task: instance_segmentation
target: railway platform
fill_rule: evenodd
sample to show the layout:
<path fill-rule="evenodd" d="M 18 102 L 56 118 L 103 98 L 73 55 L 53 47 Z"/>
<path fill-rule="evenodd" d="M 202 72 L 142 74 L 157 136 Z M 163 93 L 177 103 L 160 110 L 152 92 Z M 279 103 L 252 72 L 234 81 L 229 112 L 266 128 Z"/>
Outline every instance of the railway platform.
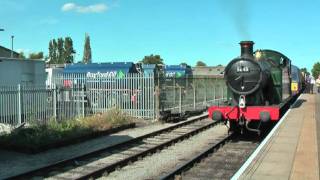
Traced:
<path fill-rule="evenodd" d="M 233 179 L 283 179 L 319 179 L 319 155 L 318 144 L 320 135 L 320 122 L 319 113 L 320 94 L 302 94 L 297 101 L 266 138 L 241 168 L 233 177 Z"/>

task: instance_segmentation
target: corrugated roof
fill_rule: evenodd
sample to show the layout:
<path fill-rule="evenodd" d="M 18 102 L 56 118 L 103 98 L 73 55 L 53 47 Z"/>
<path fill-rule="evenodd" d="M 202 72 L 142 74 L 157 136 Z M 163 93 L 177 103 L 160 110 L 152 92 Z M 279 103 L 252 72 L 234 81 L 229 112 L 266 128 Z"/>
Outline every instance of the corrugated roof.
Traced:
<path fill-rule="evenodd" d="M 129 73 L 130 69 L 134 66 L 134 63 L 130 62 L 126 62 L 120 63 L 122 62 L 119 62 L 115 63 L 96 63 L 84 64 L 80 63 L 76 64 L 67 64 L 64 70 L 65 73 L 78 73 L 97 72 L 105 72 L 116 71 L 120 70 L 124 72 L 125 73 Z"/>
<path fill-rule="evenodd" d="M 6 51 L 11 52 L 12 50 L 0 45 L 0 48 Z M 14 51 L 13 52 L 14 54 L 18 56 L 20 54 L 18 52 Z"/>

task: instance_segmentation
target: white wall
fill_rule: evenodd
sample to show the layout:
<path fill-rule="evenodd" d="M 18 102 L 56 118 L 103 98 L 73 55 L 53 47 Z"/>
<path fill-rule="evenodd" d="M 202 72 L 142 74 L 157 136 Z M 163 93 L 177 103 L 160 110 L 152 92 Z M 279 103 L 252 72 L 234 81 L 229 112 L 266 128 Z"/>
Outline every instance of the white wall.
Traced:
<path fill-rule="evenodd" d="M 45 61 L 33 60 L 9 59 L 1 58 L 0 58 L 0 84 L 1 86 L 8 85 L 15 85 L 19 84 L 24 85 L 45 85 L 46 76 L 45 71 Z"/>

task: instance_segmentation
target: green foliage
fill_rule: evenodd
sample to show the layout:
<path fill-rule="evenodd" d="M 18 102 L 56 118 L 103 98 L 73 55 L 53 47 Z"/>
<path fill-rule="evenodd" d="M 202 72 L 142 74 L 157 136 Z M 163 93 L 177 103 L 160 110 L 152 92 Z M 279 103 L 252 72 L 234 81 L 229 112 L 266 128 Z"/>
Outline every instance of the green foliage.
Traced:
<path fill-rule="evenodd" d="M 159 56 L 161 55 L 155 55 L 151 54 L 150 56 L 145 56 L 141 62 L 145 64 L 163 64 L 163 59 Z"/>
<path fill-rule="evenodd" d="M 71 38 L 72 37 L 66 37 L 65 39 L 61 38 L 51 40 L 49 43 L 49 48 L 48 46 L 49 52 L 49 57 L 48 57 L 50 65 L 51 64 L 56 64 L 73 63 L 74 59 L 74 55 L 76 51 L 73 48 L 73 42 Z"/>
<path fill-rule="evenodd" d="M 35 121 L 31 122 L 30 126 L 25 128 L 21 128 L 14 130 L 9 134 L 7 134 L 0 136 L 0 144 L 10 145 L 15 146 L 21 146 L 33 149 L 50 144 L 74 138 L 96 132 L 101 131 L 107 130 L 113 127 L 117 127 L 132 122 L 132 118 L 121 111 L 117 109 L 113 109 L 104 113 L 77 119 L 67 120 L 61 121 L 63 122 L 58 122 L 53 119 L 49 120 L 46 124 L 41 124 Z"/>
<path fill-rule="evenodd" d="M 55 51 L 53 43 L 54 40 L 50 40 L 49 42 L 49 46 L 48 51 L 49 49 L 49 55 L 48 55 L 50 60 L 49 63 L 55 63 L 53 61 L 55 60 L 54 55 L 55 52 L 53 51 Z"/>
<path fill-rule="evenodd" d="M 313 66 L 312 71 L 311 69 L 312 75 L 314 78 L 318 78 L 318 77 L 320 74 L 320 62 L 316 62 Z"/>
<path fill-rule="evenodd" d="M 203 67 L 208 66 L 202 61 L 197 61 L 196 66 L 198 67 L 202 66 Z"/>
<path fill-rule="evenodd" d="M 76 53 L 74 49 L 73 48 L 73 42 L 71 38 L 70 37 L 66 37 L 65 39 L 64 48 L 64 59 L 65 63 L 73 63 L 74 59 L 73 54 L 75 54 Z"/>
<path fill-rule="evenodd" d="M 22 59 L 26 59 L 26 58 L 24 54 L 24 52 L 20 52 L 18 58 Z"/>
<path fill-rule="evenodd" d="M 44 57 L 43 52 L 39 52 L 37 53 L 30 53 L 29 55 L 29 59 L 43 59 Z"/>
<path fill-rule="evenodd" d="M 51 59 L 52 63 L 53 63 L 57 64 L 58 62 L 58 54 L 57 50 L 58 52 L 57 47 L 57 42 L 54 38 L 52 41 L 53 52 L 52 53 L 53 56 L 51 57 L 53 58 L 49 57 Z"/>
<path fill-rule="evenodd" d="M 307 75 L 311 75 L 310 74 L 307 70 L 307 68 L 302 68 L 299 70 Z"/>
<path fill-rule="evenodd" d="M 62 64 L 65 63 L 64 52 L 64 42 L 63 38 L 58 38 L 57 43 L 57 56 L 58 64 Z"/>
<path fill-rule="evenodd" d="M 92 61 L 92 56 L 91 52 L 90 39 L 89 35 L 86 32 L 85 37 L 85 42 L 84 46 L 83 61 L 81 62 L 86 63 L 91 63 Z"/>
<path fill-rule="evenodd" d="M 183 66 L 188 66 L 188 64 L 184 62 L 179 64 Z"/>

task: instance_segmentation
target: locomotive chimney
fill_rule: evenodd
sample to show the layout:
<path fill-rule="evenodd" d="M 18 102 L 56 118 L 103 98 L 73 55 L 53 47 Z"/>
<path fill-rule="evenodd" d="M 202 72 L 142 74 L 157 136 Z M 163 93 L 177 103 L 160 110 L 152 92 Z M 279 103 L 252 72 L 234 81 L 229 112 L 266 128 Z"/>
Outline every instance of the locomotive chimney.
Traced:
<path fill-rule="evenodd" d="M 250 58 L 253 57 L 253 48 L 254 42 L 252 41 L 242 41 L 239 43 L 241 47 L 241 57 L 246 57 Z"/>

